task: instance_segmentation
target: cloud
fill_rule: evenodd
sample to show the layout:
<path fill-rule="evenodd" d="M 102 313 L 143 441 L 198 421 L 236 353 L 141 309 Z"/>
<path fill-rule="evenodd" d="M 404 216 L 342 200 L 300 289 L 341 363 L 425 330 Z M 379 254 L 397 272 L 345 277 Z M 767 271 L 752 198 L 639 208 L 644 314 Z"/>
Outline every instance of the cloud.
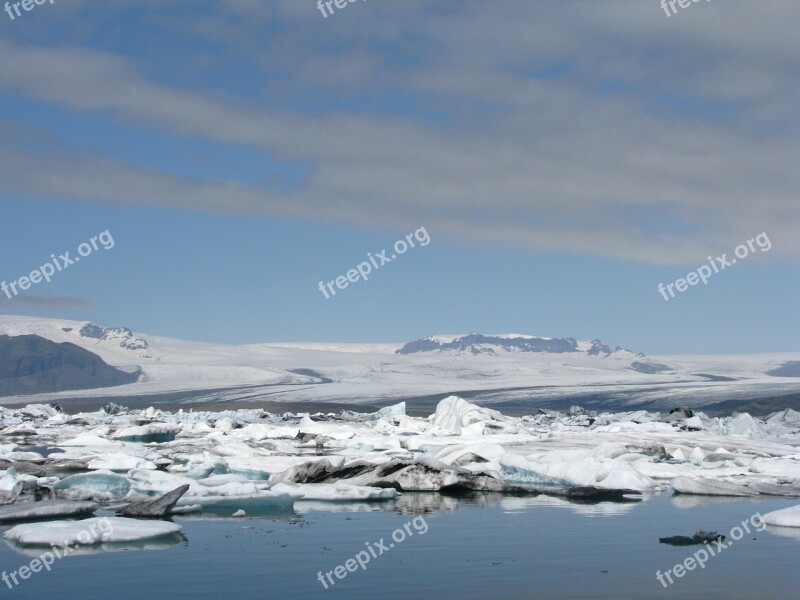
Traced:
<path fill-rule="evenodd" d="M 439 235 L 477 242 L 563 250 L 663 264 L 702 260 L 765 230 L 775 242 L 774 255 L 800 257 L 799 206 L 795 197 L 800 175 L 793 166 L 800 152 L 797 135 L 798 43 L 788 17 L 800 15 L 798 7 L 736 2 L 695 5 L 679 20 L 643 3 L 512 3 L 515 16 L 488 3 L 357 5 L 334 23 L 283 1 L 266 8 L 234 0 L 212 4 L 210 12 L 165 21 L 154 3 L 154 19 L 175 31 L 177 40 L 161 38 L 167 46 L 188 39 L 230 43 L 224 55 L 208 58 L 207 73 L 232 65 L 266 82 L 261 98 L 207 92 L 204 81 L 165 84 L 149 61 L 76 46 L 39 46 L 0 41 L 0 89 L 87 115 L 104 115 L 178 136 L 266 149 L 278 160 L 303 163 L 309 174 L 292 191 L 277 191 L 239 182 L 185 178 L 81 150 L 33 153 L 10 140 L 0 147 L 0 175 L 8 192 L 22 195 L 265 215 L 289 215 L 366 227 L 427 227 Z M 407 106 L 393 109 L 399 96 Z M 251 52 L 261 42 L 264 52 Z"/>
<path fill-rule="evenodd" d="M 0 305 L 13 306 L 18 306 L 21 308 L 37 310 L 79 310 L 92 308 L 95 303 L 93 299 L 77 297 L 68 297 L 48 295 L 21 295 L 8 299 L 5 294 L 0 294 Z"/>

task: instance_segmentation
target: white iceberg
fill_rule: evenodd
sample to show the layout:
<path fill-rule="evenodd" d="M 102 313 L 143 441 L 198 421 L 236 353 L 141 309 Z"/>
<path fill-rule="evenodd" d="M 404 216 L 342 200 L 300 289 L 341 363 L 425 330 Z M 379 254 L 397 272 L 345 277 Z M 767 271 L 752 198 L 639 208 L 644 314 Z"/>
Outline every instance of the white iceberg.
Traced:
<path fill-rule="evenodd" d="M 501 474 L 506 480 L 515 483 L 527 483 L 535 485 L 572 487 L 579 486 L 591 486 L 609 489 L 626 489 L 643 491 L 655 488 L 656 484 L 652 479 L 640 473 L 626 463 L 610 459 L 602 459 L 588 457 L 560 462 L 545 462 L 533 460 L 509 452 L 500 460 Z"/>
<path fill-rule="evenodd" d="M 23 488 L 24 484 L 20 479 L 14 467 L 10 467 L 0 478 L 0 502 L 14 502 L 21 492 Z"/>
<path fill-rule="evenodd" d="M 506 417 L 497 411 L 483 408 L 469 402 L 457 396 L 449 396 L 438 403 L 435 413 L 432 417 L 432 425 L 450 435 L 461 435 L 463 429 L 467 429 L 466 434 L 475 435 L 482 435 L 487 425 L 494 430 L 515 432 L 516 428 L 512 425 L 506 423 Z"/>
<path fill-rule="evenodd" d="M 771 512 L 764 515 L 763 514 L 762 521 L 768 525 L 784 527 L 793 527 L 800 528 L 800 504 L 792 507 Z"/>
<path fill-rule="evenodd" d="M 92 545 L 100 543 L 121 543 L 146 540 L 178 533 L 182 530 L 179 525 L 167 521 L 130 519 L 122 517 L 96 517 L 79 521 L 55 521 L 16 525 L 3 534 L 5 539 L 27 545 L 59 546 L 70 545 Z"/>
<path fill-rule="evenodd" d="M 94 458 L 87 463 L 87 468 L 91 470 L 100 470 L 121 471 L 126 472 L 132 469 L 142 469 L 155 470 L 157 467 L 153 462 L 124 453 L 109 453 Z"/>

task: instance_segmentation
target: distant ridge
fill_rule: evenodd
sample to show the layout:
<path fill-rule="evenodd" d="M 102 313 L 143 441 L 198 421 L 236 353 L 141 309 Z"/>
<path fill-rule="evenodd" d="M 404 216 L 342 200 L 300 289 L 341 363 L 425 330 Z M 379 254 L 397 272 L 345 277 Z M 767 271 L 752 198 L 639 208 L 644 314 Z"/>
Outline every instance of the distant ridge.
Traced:
<path fill-rule="evenodd" d="M 646 356 L 642 353 L 636 354 L 629 350 L 618 347 L 613 351 L 598 338 L 587 342 L 579 342 L 574 338 L 548 338 L 517 334 L 488 335 L 476 333 L 460 336 L 431 336 L 409 342 L 395 352 L 399 354 L 410 354 L 435 351 L 452 352 L 458 354 L 478 355 L 479 354 L 498 355 L 505 353 L 582 353 L 588 356 L 623 358 L 640 358 Z"/>
<path fill-rule="evenodd" d="M 26 335 L 16 336 L 0 335 L 0 396 L 6 396 L 101 388 L 137 382 L 139 373 L 128 373 L 110 366 L 98 356 L 76 345 L 69 343 L 56 343 L 37 335 Z"/>

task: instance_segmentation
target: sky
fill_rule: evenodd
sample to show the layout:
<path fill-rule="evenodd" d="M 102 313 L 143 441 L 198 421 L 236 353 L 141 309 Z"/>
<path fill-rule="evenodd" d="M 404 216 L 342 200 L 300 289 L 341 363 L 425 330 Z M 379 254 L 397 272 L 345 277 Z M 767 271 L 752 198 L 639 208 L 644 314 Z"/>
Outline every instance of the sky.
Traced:
<path fill-rule="evenodd" d="M 789 0 L 699 2 L 667 15 L 657 0 L 556 1 L 382 0 L 349 3 L 324 17 L 313 0 L 114 0 L 54 0 L 12 16 L 0 13 L 0 281 L 12 283 L 96 238 L 97 249 L 18 295 L 0 293 L 0 314 L 72 319 L 184 339 L 228 343 L 287 342 L 403 342 L 433 334 L 512 333 L 596 339 L 649 354 L 800 352 L 798 316 L 800 106 L 800 5 Z M 769 244 L 753 245 L 747 256 L 665 300 L 659 289 L 726 255 L 760 234 Z M 385 250 L 396 258 L 359 280 L 350 271 Z M 429 241 L 396 255 L 394 243 L 422 230 Z"/>

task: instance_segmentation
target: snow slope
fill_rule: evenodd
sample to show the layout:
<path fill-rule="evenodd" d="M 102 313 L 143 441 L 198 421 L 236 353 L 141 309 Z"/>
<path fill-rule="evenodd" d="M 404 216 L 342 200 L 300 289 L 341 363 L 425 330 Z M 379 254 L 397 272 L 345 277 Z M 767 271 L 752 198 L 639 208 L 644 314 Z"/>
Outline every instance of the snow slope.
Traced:
<path fill-rule="evenodd" d="M 4 404 L 64 400 L 75 397 L 138 396 L 176 392 L 198 391 L 197 401 L 254 400 L 359 403 L 382 403 L 454 393 L 480 399 L 482 404 L 523 400 L 549 402 L 556 399 L 578 403 L 593 397 L 608 397 L 630 406 L 642 403 L 695 406 L 721 400 L 787 395 L 800 392 L 800 378 L 770 376 L 765 373 L 789 361 L 800 360 L 800 354 L 769 354 L 726 356 L 705 356 L 605 357 L 586 354 L 591 345 L 579 343 L 580 352 L 518 352 L 471 355 L 443 351 L 396 354 L 403 344 L 344 344 L 302 343 L 233 345 L 193 342 L 130 332 L 122 328 L 90 330 L 93 336 L 80 335 L 85 322 L 0 315 L 0 335 L 36 334 L 56 342 L 70 342 L 95 353 L 115 367 L 140 367 L 143 375 L 139 382 L 118 387 L 87 391 L 2 399 Z M 630 369 L 633 360 L 661 363 L 669 370 L 648 374 Z M 458 336 L 434 336 L 429 339 L 448 340 Z"/>

